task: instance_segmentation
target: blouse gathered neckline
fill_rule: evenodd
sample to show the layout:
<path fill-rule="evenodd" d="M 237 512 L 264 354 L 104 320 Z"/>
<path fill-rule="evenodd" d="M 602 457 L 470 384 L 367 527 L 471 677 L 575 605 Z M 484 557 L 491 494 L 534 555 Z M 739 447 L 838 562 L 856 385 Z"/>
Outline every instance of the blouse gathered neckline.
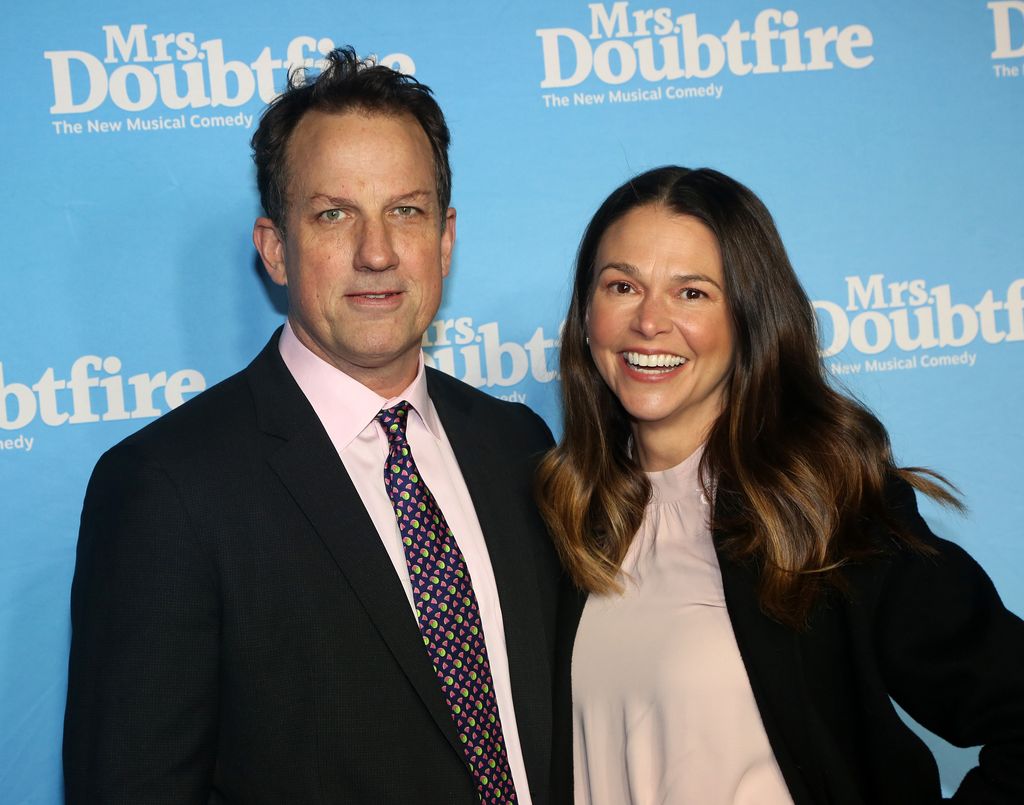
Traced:
<path fill-rule="evenodd" d="M 707 805 L 791 805 L 792 801 L 765 733 L 730 622 L 709 523 L 711 509 L 699 478 L 700 448 L 673 468 L 647 473 L 653 490 L 643 521 L 621 566 L 622 594 L 590 595 L 580 622 L 573 653 L 574 743 L 575 798 L 577 805 L 644 805 L 698 802 Z"/>

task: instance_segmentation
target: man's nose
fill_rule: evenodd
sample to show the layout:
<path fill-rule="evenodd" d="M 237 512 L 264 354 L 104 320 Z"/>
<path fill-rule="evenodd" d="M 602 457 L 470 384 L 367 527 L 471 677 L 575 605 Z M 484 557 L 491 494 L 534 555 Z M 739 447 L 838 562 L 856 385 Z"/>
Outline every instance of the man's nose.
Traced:
<path fill-rule="evenodd" d="M 398 257 L 392 241 L 393 236 L 385 222 L 377 218 L 363 219 L 359 228 L 357 248 L 355 254 L 355 268 L 359 270 L 380 271 L 388 270 L 397 267 Z"/>

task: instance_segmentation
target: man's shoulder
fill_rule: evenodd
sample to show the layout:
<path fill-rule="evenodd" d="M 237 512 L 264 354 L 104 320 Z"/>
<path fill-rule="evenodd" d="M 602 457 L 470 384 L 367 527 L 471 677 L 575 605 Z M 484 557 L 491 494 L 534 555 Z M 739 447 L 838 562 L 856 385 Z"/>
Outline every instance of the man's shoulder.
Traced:
<path fill-rule="evenodd" d="M 511 435 L 528 434 L 534 439 L 549 443 L 552 439 L 550 431 L 544 420 L 525 404 L 498 399 L 458 379 L 438 370 L 426 368 L 428 388 L 431 398 L 443 417 L 446 409 L 453 409 L 459 414 L 460 422 L 468 426 L 478 426 L 503 429 Z"/>
<path fill-rule="evenodd" d="M 478 409 L 487 414 L 517 417 L 539 417 L 525 405 L 499 399 L 465 382 L 439 370 L 427 367 L 425 371 L 429 393 L 432 399 L 441 399 L 450 401 L 469 409 Z"/>
<path fill-rule="evenodd" d="M 241 371 L 223 380 L 138 430 L 113 447 L 112 451 L 143 453 L 160 452 L 169 454 L 180 453 L 194 453 L 199 446 L 209 444 L 212 433 L 221 438 L 254 422 L 254 402 L 245 377 L 245 371 Z"/>
<path fill-rule="evenodd" d="M 203 456 L 246 452 L 256 440 L 255 435 L 260 428 L 260 409 L 274 409 L 273 401 L 259 402 L 260 387 L 266 395 L 270 387 L 275 387 L 274 394 L 286 395 L 285 383 L 275 376 L 276 336 L 263 352 L 246 367 L 214 385 L 127 437 L 107 452 L 144 458 L 159 456 L 171 461 L 176 457 L 189 461 L 201 460 Z"/>

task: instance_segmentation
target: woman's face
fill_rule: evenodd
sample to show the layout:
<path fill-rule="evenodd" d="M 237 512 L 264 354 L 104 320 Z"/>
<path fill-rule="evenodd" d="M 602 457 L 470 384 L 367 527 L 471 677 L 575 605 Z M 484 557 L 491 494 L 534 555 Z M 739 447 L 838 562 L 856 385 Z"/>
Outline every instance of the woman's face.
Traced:
<path fill-rule="evenodd" d="M 734 350 L 732 325 L 724 287 L 722 262 L 717 239 L 707 226 L 693 216 L 679 215 L 658 204 L 637 207 L 609 227 L 599 243 L 595 264 L 595 284 L 588 315 L 589 346 L 598 371 L 629 414 L 642 453 L 655 437 L 666 447 L 658 452 L 671 452 L 671 445 L 699 446 L 722 408 Z"/>

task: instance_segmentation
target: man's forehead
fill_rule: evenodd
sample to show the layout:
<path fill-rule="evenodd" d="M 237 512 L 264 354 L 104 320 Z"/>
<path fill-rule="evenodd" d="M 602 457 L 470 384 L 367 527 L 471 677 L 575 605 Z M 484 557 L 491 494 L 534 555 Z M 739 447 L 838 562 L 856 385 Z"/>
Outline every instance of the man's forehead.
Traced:
<path fill-rule="evenodd" d="M 289 141 L 286 153 L 286 170 L 291 182 L 298 181 L 307 186 L 317 177 L 332 174 L 335 181 L 340 173 L 354 172 L 353 178 L 396 171 L 413 183 L 420 182 L 433 186 L 435 179 L 434 155 L 428 138 L 417 120 L 409 114 L 368 113 L 360 110 L 347 110 L 343 112 L 311 111 L 300 120 Z"/>
<path fill-rule="evenodd" d="M 333 140 L 332 145 L 342 144 L 347 140 L 357 141 L 368 136 L 373 137 L 384 131 L 394 137 L 399 132 L 430 153 L 431 149 L 428 137 L 417 119 L 411 113 L 369 109 L 361 106 L 339 111 L 321 110 L 311 110 L 305 113 L 296 125 L 289 140 L 289 152 L 296 146 L 307 146 L 317 140 Z"/>
<path fill-rule="evenodd" d="M 337 208 L 389 205 L 408 203 L 432 209 L 438 205 L 435 159 L 429 140 L 416 118 L 408 113 L 392 113 L 356 108 L 336 112 L 311 110 L 299 121 L 289 141 L 286 153 L 286 193 L 289 207 L 296 208 L 325 204 Z"/>

